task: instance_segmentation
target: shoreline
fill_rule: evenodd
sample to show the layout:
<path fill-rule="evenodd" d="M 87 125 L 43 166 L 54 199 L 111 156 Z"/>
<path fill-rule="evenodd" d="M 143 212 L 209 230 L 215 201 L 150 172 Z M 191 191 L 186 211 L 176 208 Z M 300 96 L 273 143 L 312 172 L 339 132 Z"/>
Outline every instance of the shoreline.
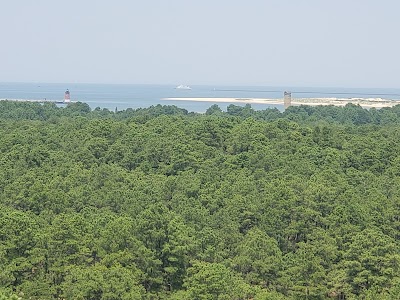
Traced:
<path fill-rule="evenodd" d="M 6 101 L 17 102 L 21 102 L 40 103 L 51 103 L 62 104 L 75 103 L 79 102 L 76 100 L 72 100 L 68 101 L 60 100 L 42 99 L 11 99 L 3 98 L 5 99 L 0 99 L 0 101 Z"/>
<path fill-rule="evenodd" d="M 378 98 L 292 98 L 291 106 L 298 106 L 302 105 L 317 106 L 323 105 L 344 106 L 349 103 L 357 105 L 368 108 L 379 108 L 392 107 L 396 105 L 400 104 L 400 100 L 394 100 Z M 206 97 L 174 97 L 170 98 L 163 98 L 160 100 L 167 101 L 182 101 L 205 102 L 230 103 L 261 104 L 274 105 L 284 105 L 283 99 L 265 98 L 228 98 Z"/>

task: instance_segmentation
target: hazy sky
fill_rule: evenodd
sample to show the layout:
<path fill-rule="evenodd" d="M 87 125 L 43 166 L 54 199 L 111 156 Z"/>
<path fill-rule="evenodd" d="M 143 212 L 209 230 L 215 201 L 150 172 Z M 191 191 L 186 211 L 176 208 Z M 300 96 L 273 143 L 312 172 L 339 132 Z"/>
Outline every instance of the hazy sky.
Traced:
<path fill-rule="evenodd" d="M 261 85 L 273 86 L 395 87 L 400 89 L 400 17 L 400 0 L 194 0 L 0 0 L 0 82 L 128 83 Z"/>

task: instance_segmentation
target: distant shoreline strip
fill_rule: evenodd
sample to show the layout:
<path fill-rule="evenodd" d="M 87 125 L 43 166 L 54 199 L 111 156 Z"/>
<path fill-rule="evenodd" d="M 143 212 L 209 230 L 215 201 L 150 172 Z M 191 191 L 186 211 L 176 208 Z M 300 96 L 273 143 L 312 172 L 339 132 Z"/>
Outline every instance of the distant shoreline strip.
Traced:
<path fill-rule="evenodd" d="M 396 105 L 400 104 L 400 100 L 391 100 L 379 98 L 294 98 L 291 102 L 292 107 L 293 106 L 307 105 L 312 106 L 328 105 L 339 106 L 344 106 L 351 103 L 352 104 L 359 105 L 366 108 L 377 108 L 392 107 Z M 279 99 L 273 98 L 274 99 L 264 98 L 234 98 L 202 97 L 174 97 L 172 98 L 163 98 L 160 100 L 171 101 L 184 101 L 203 102 L 226 103 L 242 103 L 255 104 L 278 105 L 284 105 L 283 99 Z"/>
<path fill-rule="evenodd" d="M 3 98 L 5 99 L 0 99 L 0 101 L 6 101 L 17 102 L 21 102 L 40 103 L 48 103 L 65 104 L 74 103 L 79 102 L 75 100 L 67 101 L 60 100 L 42 99 L 13 99 Z"/>

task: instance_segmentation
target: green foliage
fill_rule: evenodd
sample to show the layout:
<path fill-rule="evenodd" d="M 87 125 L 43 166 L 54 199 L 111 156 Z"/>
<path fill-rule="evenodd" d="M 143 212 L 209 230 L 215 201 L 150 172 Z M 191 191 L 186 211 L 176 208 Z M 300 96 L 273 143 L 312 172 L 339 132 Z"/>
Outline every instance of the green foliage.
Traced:
<path fill-rule="evenodd" d="M 69 270 L 62 285 L 63 295 L 66 299 L 72 299 L 93 300 L 97 299 L 108 300 L 116 300 L 120 299 L 124 300 L 137 299 L 142 299 L 144 292 L 144 288 L 139 285 L 137 277 L 129 268 L 124 268 L 119 265 L 107 268 L 108 267 L 100 265 L 96 265 L 84 268 L 80 267 L 75 267 Z"/>
<path fill-rule="evenodd" d="M 3 290 L 0 289 L 0 300 L 23 300 L 23 298 L 18 296 L 17 295 L 7 291 Z"/>
<path fill-rule="evenodd" d="M 249 104 L 243 107 L 231 105 L 225 113 L 215 104 L 204 114 L 194 114 L 173 106 L 156 106 L 144 109 L 116 111 L 98 108 L 92 111 L 85 103 L 75 103 L 62 108 L 51 104 L 24 103 L 0 101 L 0 268 L 0 299 L 314 299 L 371 299 L 396 300 L 400 298 L 400 179 L 400 127 L 400 107 L 366 110 L 354 105 L 343 107 L 292 107 L 282 113 L 275 109 L 254 111 Z"/>
<path fill-rule="evenodd" d="M 224 264 L 217 263 L 195 262 L 188 270 L 188 276 L 184 284 L 187 289 L 187 293 L 190 299 L 198 300 L 213 299 L 219 300 L 226 299 L 242 299 L 247 298 L 249 291 L 249 287 L 241 281 L 239 277 L 228 268 L 223 265 Z"/>

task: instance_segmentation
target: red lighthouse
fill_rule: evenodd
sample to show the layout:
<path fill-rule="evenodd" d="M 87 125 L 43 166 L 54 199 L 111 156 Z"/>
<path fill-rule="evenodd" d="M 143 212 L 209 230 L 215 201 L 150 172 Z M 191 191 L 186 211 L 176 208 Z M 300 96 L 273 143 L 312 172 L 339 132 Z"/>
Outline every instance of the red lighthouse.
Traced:
<path fill-rule="evenodd" d="M 70 93 L 68 89 L 65 91 L 64 100 L 64 102 L 70 102 Z"/>

